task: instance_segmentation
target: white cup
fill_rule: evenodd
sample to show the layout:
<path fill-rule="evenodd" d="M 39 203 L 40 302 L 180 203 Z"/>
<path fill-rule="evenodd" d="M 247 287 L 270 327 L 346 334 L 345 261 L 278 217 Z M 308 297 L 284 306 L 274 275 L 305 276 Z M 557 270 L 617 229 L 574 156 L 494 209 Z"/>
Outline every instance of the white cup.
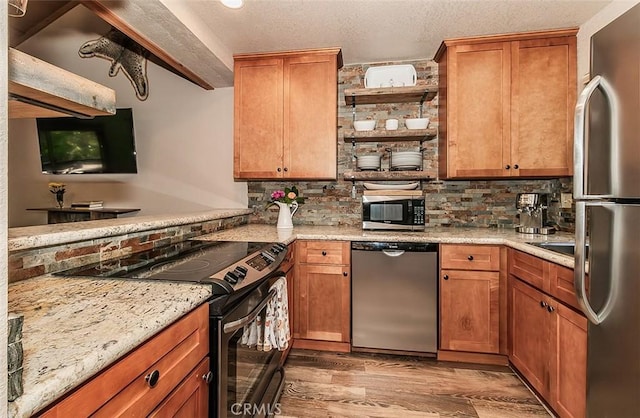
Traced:
<path fill-rule="evenodd" d="M 398 120 L 396 119 L 387 119 L 385 125 L 386 130 L 397 130 L 398 128 Z"/>

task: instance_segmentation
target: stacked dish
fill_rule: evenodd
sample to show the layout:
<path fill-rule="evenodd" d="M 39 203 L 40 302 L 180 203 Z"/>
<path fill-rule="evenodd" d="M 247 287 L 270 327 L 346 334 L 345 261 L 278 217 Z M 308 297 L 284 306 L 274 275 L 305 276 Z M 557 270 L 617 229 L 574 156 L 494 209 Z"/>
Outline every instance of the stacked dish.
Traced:
<path fill-rule="evenodd" d="M 404 151 L 400 152 L 393 152 L 391 155 L 391 161 L 390 165 L 391 169 L 400 170 L 415 170 L 421 167 L 422 159 L 422 153 L 418 151 Z"/>
<path fill-rule="evenodd" d="M 363 156 L 357 156 L 357 168 L 360 170 L 380 170 L 381 166 L 381 155 L 365 155 Z"/>

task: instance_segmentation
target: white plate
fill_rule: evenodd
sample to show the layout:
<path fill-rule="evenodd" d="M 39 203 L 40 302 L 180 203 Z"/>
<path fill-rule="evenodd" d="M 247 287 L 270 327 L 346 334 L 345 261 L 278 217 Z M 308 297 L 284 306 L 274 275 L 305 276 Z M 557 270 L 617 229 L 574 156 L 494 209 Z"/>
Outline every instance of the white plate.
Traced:
<path fill-rule="evenodd" d="M 405 65 L 390 65 L 370 67 L 366 70 L 364 81 L 365 88 L 397 87 L 408 86 L 416 86 L 417 74 L 413 65 L 407 64 Z"/>
<path fill-rule="evenodd" d="M 391 165 L 392 169 L 397 170 L 401 170 L 414 171 L 418 169 L 420 167 L 417 165 Z"/>
<path fill-rule="evenodd" d="M 364 182 L 363 184 L 366 189 L 371 190 L 413 190 L 417 188 L 419 184 L 419 182 L 392 185 L 388 184 L 382 184 L 370 183 Z"/>

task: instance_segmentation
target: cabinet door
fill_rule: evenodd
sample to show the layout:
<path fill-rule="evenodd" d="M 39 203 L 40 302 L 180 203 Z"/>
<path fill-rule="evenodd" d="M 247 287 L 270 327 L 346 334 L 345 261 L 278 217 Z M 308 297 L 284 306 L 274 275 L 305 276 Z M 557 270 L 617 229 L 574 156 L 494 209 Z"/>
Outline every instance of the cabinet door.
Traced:
<path fill-rule="evenodd" d="M 531 384 L 545 399 L 549 399 L 550 373 L 550 320 L 551 316 L 546 308 L 550 299 L 537 290 L 516 279 L 510 278 L 510 295 L 509 338 L 510 342 L 509 359 Z"/>
<path fill-rule="evenodd" d="M 234 73 L 234 178 L 277 178 L 283 175 L 283 59 L 275 59 L 236 61 Z"/>
<path fill-rule="evenodd" d="M 350 275 L 347 266 L 299 264 L 295 278 L 296 290 L 294 308 L 294 338 L 299 338 L 338 342 L 350 342 Z"/>
<path fill-rule="evenodd" d="M 510 108 L 510 43 L 496 43 L 454 46 L 448 52 L 447 77 L 448 88 L 447 97 L 447 159 L 445 167 L 441 167 L 440 177 L 457 178 L 488 177 L 510 176 L 510 170 L 505 167 L 509 164 Z M 446 172 L 441 170 L 446 167 Z"/>
<path fill-rule="evenodd" d="M 204 418 L 208 417 L 209 394 L 209 386 L 206 379 L 209 372 L 210 374 L 209 359 L 207 356 L 198 366 L 149 416 L 151 418 L 160 418 L 164 417 L 181 418 Z"/>
<path fill-rule="evenodd" d="M 511 150 L 511 164 L 515 169 L 511 175 L 528 176 L 572 176 L 573 158 L 573 117 L 576 98 L 576 37 L 560 37 L 543 39 L 512 42 Z"/>
<path fill-rule="evenodd" d="M 300 56 L 285 59 L 284 74 L 284 177 L 300 179 L 337 179 L 337 58 L 335 54 L 325 55 L 312 55 Z"/>
<path fill-rule="evenodd" d="M 555 310 L 553 328 L 554 336 L 552 354 L 554 364 L 554 373 L 551 380 L 551 405 L 562 418 L 576 418 L 585 416 L 586 408 L 586 375 L 587 353 L 587 319 L 579 314 L 557 302 Z"/>
<path fill-rule="evenodd" d="M 440 284 L 440 315 L 441 349 L 488 353 L 499 353 L 499 272 L 442 270 Z"/>

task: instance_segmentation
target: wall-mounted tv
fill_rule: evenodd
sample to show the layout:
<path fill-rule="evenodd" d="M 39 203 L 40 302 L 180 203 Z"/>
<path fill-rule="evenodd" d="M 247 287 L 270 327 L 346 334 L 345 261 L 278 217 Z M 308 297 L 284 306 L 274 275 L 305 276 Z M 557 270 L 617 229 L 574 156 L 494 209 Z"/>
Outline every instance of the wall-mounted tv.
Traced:
<path fill-rule="evenodd" d="M 79 119 L 71 117 L 53 118 L 37 118 L 37 124 L 42 170 L 43 174 L 90 174 L 113 173 L 137 173 L 135 142 L 132 109 L 128 108 L 118 109 L 116 114 L 112 116 L 98 116 L 91 119 Z"/>

